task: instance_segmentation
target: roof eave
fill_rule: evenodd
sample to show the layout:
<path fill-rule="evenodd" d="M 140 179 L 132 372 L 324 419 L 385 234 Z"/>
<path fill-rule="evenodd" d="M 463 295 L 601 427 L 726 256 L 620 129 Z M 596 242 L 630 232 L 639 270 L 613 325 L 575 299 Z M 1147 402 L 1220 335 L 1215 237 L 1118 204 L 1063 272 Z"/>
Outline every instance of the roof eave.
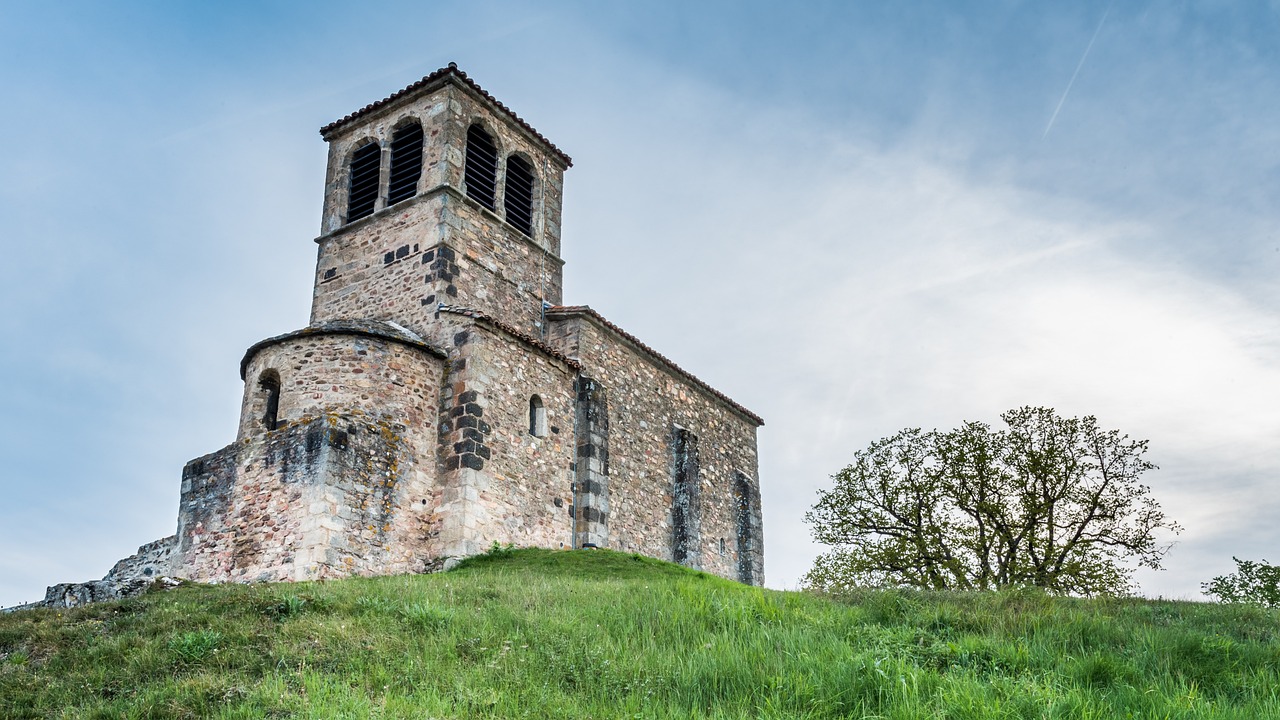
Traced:
<path fill-rule="evenodd" d="M 592 320 L 604 328 L 612 332 L 639 351 L 649 356 L 712 397 L 724 403 L 733 411 L 752 422 L 758 427 L 765 425 L 761 417 L 735 401 L 709 384 L 681 367 L 674 362 L 617 325 L 605 318 L 590 306 L 580 305 L 578 306 L 554 306 L 547 309 L 546 316 L 549 320 L 559 318 L 582 317 Z"/>
<path fill-rule="evenodd" d="M 406 87 L 321 128 L 320 132 L 325 141 L 330 141 L 340 130 L 356 120 L 367 116 L 389 107 L 397 101 L 429 92 L 450 83 L 471 93 L 500 113 L 509 117 L 533 139 L 542 145 L 555 157 L 561 160 L 567 168 L 572 166 L 572 159 L 526 121 L 470 78 L 465 72 L 457 68 L 456 63 L 450 63 L 447 67 L 438 69 Z"/>

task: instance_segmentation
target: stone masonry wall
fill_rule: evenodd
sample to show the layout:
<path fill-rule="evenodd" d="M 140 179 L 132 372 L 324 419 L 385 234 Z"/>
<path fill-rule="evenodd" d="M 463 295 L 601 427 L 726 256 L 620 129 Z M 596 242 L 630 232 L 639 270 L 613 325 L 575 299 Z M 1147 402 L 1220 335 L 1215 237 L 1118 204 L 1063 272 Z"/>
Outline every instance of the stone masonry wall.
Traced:
<path fill-rule="evenodd" d="M 182 475 L 176 541 L 180 577 L 194 578 L 206 577 L 220 579 L 220 574 L 226 574 L 234 564 L 230 559 L 230 551 L 223 552 L 203 542 L 207 533 L 210 538 L 220 535 L 229 535 L 235 531 L 231 516 L 238 476 L 238 464 L 242 443 L 236 442 L 217 451 L 189 461 L 182 470 Z"/>
<path fill-rule="evenodd" d="M 676 429 L 684 430 L 697 437 L 697 473 L 696 506 L 697 518 L 684 518 L 687 527 L 697 527 L 698 537 L 684 544 L 697 554 L 684 560 L 688 564 L 728 578 L 741 579 L 739 550 L 755 554 L 745 564 L 756 571 L 750 581 L 763 585 L 762 533 L 756 509 L 755 522 L 744 531 L 752 536 L 740 544 L 738 536 L 743 513 L 734 492 L 736 477 L 740 474 L 751 488 L 758 488 L 755 423 L 700 388 L 661 365 L 622 337 L 583 314 L 552 314 L 549 342 L 582 363 L 583 370 L 609 390 L 609 547 L 675 560 L 675 529 L 673 519 L 677 465 Z M 758 489 L 750 490 L 755 500 L 758 509 Z"/>
<path fill-rule="evenodd" d="M 450 188 L 439 188 L 429 195 L 405 202 L 407 206 L 379 224 L 344 229 L 321 238 L 311 319 L 313 325 L 344 319 L 392 320 L 422 334 L 437 304 L 442 302 L 475 308 L 529 333 L 539 333 L 542 298 L 553 305 L 561 301 L 563 261 L 530 243 L 514 229 Z"/>
<path fill-rule="evenodd" d="M 191 463 L 185 468 L 178 537 L 182 576 L 201 581 L 302 580 L 358 574 L 381 574 L 423 571 L 437 555 L 431 525 L 434 489 L 415 486 L 416 465 L 393 425 L 350 415 L 312 418 L 269 433 L 248 443 L 237 443 Z"/>
<path fill-rule="evenodd" d="M 573 382 L 576 371 L 569 365 L 506 333 L 483 324 L 470 317 L 441 312 L 437 322 L 438 342 L 452 345 L 449 374 L 442 386 L 438 430 L 443 485 L 441 545 L 446 556 L 461 556 L 483 551 L 495 542 L 520 546 L 567 547 L 572 545 L 571 491 L 574 443 Z M 530 434 L 530 398 L 539 396 L 545 416 L 545 436 Z"/>

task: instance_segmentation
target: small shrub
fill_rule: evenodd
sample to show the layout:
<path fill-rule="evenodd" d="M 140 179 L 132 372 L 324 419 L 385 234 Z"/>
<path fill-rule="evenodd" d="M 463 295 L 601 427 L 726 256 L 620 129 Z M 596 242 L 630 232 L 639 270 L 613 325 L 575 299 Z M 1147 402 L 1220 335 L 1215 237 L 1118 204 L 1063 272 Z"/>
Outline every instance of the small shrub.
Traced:
<path fill-rule="evenodd" d="M 26 633 L 22 626 L 15 625 L 8 627 L 0 627 L 0 654 L 17 647 L 24 638 Z"/>
<path fill-rule="evenodd" d="M 1032 585 L 1010 585 L 1002 588 L 998 591 L 999 605 L 1002 609 L 1024 612 L 1029 611 L 1044 611 L 1051 607 L 1053 599 L 1045 589 Z"/>
<path fill-rule="evenodd" d="M 515 552 L 515 548 L 513 544 L 509 543 L 504 544 L 494 541 L 488 550 L 483 554 L 490 558 L 509 558 L 513 556 Z"/>
<path fill-rule="evenodd" d="M 202 662 L 216 653 L 223 638 L 221 633 L 211 630 L 202 630 L 183 633 L 172 638 L 169 643 L 169 649 L 178 655 L 179 659 L 184 663 L 195 664 Z"/>
<path fill-rule="evenodd" d="M 971 608 L 967 611 L 963 612 L 957 607 L 946 605 L 935 605 L 932 617 L 924 616 L 920 619 L 929 630 L 944 638 L 971 633 L 983 632 L 991 623 L 991 616 L 987 613 Z"/>
<path fill-rule="evenodd" d="M 18 649 L 6 654 L 0 652 L 0 659 L 12 665 L 21 667 L 27 665 L 30 660 L 29 654 L 24 649 Z"/>
<path fill-rule="evenodd" d="M 915 591 L 904 589 L 887 589 L 878 591 L 872 591 L 860 598 L 867 612 L 868 617 L 872 622 L 882 625 L 896 625 L 904 623 L 919 611 L 919 597 Z"/>
<path fill-rule="evenodd" d="M 1215 577 L 1212 581 L 1201 584 L 1203 591 L 1225 603 L 1249 603 L 1271 608 L 1280 608 L 1280 567 L 1267 564 L 1265 559 L 1260 562 L 1243 560 L 1233 557 L 1238 571 L 1229 575 Z"/>
<path fill-rule="evenodd" d="M 452 570 L 474 569 L 488 564 L 494 561 L 501 561 L 513 558 L 518 550 L 510 543 L 504 544 L 494 541 L 485 552 L 463 558 L 452 566 Z"/>
<path fill-rule="evenodd" d="M 1012 675 L 1023 670 L 1025 659 L 1017 657 L 1017 653 L 1000 642 L 978 637 L 965 637 L 949 642 L 940 642 L 935 637 L 922 636 L 911 654 L 922 667 L 940 671 L 964 671 L 978 675 Z"/>
<path fill-rule="evenodd" d="M 1133 682 L 1136 676 L 1134 669 L 1112 655 L 1100 654 L 1092 654 L 1075 661 L 1069 668 L 1069 674 L 1077 683 L 1090 688 L 1105 688 L 1120 684 Z"/>
<path fill-rule="evenodd" d="M 1220 636 L 1201 636 L 1187 631 L 1176 637 L 1167 650 L 1173 670 L 1187 682 L 1193 684 L 1210 696 L 1217 696 L 1234 689 L 1242 680 L 1237 644 L 1229 638 Z"/>
<path fill-rule="evenodd" d="M 302 614 L 306 608 L 308 602 L 302 598 L 295 595 L 286 595 L 277 602 L 269 605 L 265 610 L 265 614 L 278 620 L 296 616 Z"/>
<path fill-rule="evenodd" d="M 425 630 L 438 630 L 447 627 L 453 618 L 453 612 L 449 609 L 433 607 L 425 603 L 410 603 L 403 605 L 400 609 L 399 614 L 402 620 L 414 627 Z"/>
<path fill-rule="evenodd" d="M 393 614 L 398 605 L 383 597 L 371 595 L 366 595 L 358 598 L 355 604 L 358 611 L 365 614 Z"/>

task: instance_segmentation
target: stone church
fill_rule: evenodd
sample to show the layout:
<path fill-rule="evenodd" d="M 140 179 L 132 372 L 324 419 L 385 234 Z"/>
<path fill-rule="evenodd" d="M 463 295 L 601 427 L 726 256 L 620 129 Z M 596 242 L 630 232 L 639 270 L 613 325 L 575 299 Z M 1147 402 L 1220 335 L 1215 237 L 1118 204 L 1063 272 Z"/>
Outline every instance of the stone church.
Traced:
<path fill-rule="evenodd" d="M 60 605 L 115 594 L 115 588 L 159 575 L 220 582 L 274 581 L 430 571 L 499 543 L 552 548 L 609 548 L 666 559 L 749 584 L 763 583 L 763 549 L 756 434 L 763 420 L 588 307 L 562 305 L 561 213 L 563 172 L 571 166 L 570 157 L 452 64 L 321 129 L 329 151 L 311 314 L 307 327 L 260 341 L 245 351 L 239 370 L 245 386 L 236 441 L 183 467 L 177 534 L 144 546 L 91 587 L 64 585 L 51 588 L 45 603 Z"/>

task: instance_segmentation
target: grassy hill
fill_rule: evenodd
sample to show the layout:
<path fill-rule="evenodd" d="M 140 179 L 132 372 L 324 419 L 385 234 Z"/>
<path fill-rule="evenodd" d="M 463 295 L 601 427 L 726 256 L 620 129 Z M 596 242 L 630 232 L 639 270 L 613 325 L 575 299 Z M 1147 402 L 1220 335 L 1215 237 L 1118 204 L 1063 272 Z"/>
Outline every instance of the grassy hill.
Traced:
<path fill-rule="evenodd" d="M 101 718 L 698 718 L 1280 718 L 1280 613 L 1246 607 L 1163 601 L 1054 599 L 1027 590 L 984 595 L 872 592 L 841 600 L 750 588 L 648 558 L 612 552 L 523 550 L 490 553 L 445 574 L 272 585 L 186 586 L 129 600 L 64 611 L 40 610 L 0 615 L 0 718 Z"/>

